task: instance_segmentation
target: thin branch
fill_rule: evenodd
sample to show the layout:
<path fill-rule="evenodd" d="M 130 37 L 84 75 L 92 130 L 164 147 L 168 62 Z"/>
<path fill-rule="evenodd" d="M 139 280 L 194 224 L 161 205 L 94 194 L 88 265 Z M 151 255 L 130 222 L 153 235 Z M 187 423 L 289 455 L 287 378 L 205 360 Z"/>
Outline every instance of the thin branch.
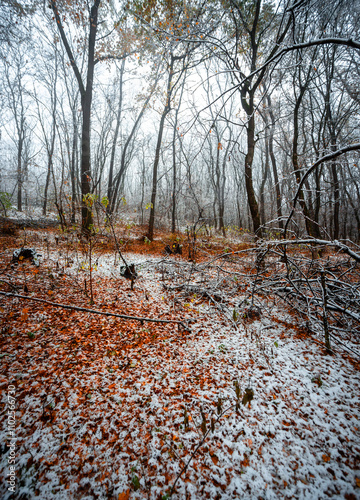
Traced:
<path fill-rule="evenodd" d="M 360 262 L 360 255 L 352 250 L 346 245 L 337 240 L 332 241 L 313 238 L 306 238 L 308 239 L 290 240 L 275 240 L 267 241 L 263 244 L 266 246 L 275 246 L 280 245 L 278 246 L 291 245 L 303 245 L 308 244 L 312 245 L 317 244 L 323 246 L 334 246 L 354 259 L 355 261 Z M 233 253 L 238 253 L 237 251 Z"/>
<path fill-rule="evenodd" d="M 97 57 L 94 62 L 95 66 L 98 62 L 109 60 L 115 60 L 119 61 L 124 59 L 136 53 L 135 49 L 134 51 L 124 53 L 123 55 L 119 56 L 114 55 L 110 54 L 106 54 L 102 56 Z"/>
<path fill-rule="evenodd" d="M 57 26 L 62 40 L 68 56 L 69 60 L 74 72 L 76 78 L 78 82 L 80 93 L 83 99 L 85 93 L 85 89 L 81 75 L 78 67 L 75 61 L 75 58 L 71 49 L 67 38 L 64 31 L 63 25 L 62 25 L 56 2 L 55 0 L 51 0 L 50 3 L 51 9 L 53 10 Z"/>
<path fill-rule="evenodd" d="M 294 215 L 296 203 L 301 192 L 306 179 L 319 165 L 327 161 L 329 161 L 347 152 L 352 151 L 360 150 L 360 143 L 356 143 L 340 149 L 321 158 L 314 163 L 307 171 L 302 178 L 300 182 L 295 196 L 293 202 L 293 206 L 291 211 L 286 222 L 284 229 L 284 239 L 286 236 L 287 228 L 293 215 Z"/>
<path fill-rule="evenodd" d="M 187 328 L 185 324 L 192 321 L 195 321 L 195 319 L 185 319 L 181 321 L 177 320 L 153 319 L 154 318 L 138 317 L 125 315 L 113 313 L 90 309 L 82 307 L 74 306 L 67 305 L 53 302 L 38 298 L 26 296 L 10 293 L 0 291 L 0 295 L 38 302 L 53 306 L 76 311 L 85 312 L 93 314 L 97 314 L 107 316 L 118 317 L 127 320 L 132 320 L 141 322 L 151 322 L 167 324 L 177 324 Z"/>
<path fill-rule="evenodd" d="M 183 474 L 188 468 L 190 464 L 197 452 L 204 443 L 206 439 L 210 432 L 214 432 L 211 426 L 206 430 L 202 438 L 191 454 L 189 459 L 188 460 L 185 465 L 178 474 L 171 488 L 169 495 L 171 497 L 175 492 L 176 485 Z M 221 418 L 230 410 L 235 407 L 236 407 L 236 404 L 232 404 L 232 405 L 223 410 L 220 415 L 218 415 L 215 422 L 214 421 L 214 425 L 218 423 Z"/>
<path fill-rule="evenodd" d="M 274 55 L 270 55 L 263 65 L 262 65 L 253 71 L 248 75 L 242 77 L 242 80 L 223 92 L 222 95 L 234 91 L 243 86 L 246 82 L 250 80 L 256 75 L 264 70 L 273 62 L 278 62 L 277 60 L 282 58 L 286 53 L 291 51 L 304 49 L 309 47 L 321 45 L 331 44 L 348 46 L 360 50 L 360 42 L 351 39 L 331 38 L 326 38 L 322 39 L 317 39 L 299 44 L 295 44 L 291 46 L 284 48 L 278 52 Z M 221 96 L 214 100 L 215 103 Z M 234 73 L 236 71 L 228 71 Z"/>

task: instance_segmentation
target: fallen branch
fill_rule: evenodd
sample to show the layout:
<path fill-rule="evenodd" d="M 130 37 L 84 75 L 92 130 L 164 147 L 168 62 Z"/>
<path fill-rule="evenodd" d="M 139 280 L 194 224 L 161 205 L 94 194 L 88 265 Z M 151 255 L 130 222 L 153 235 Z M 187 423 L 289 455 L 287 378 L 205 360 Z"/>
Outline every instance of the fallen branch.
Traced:
<path fill-rule="evenodd" d="M 30 217 L 24 218 L 6 217 L 0 216 L 0 223 L 4 224 L 5 223 L 10 223 L 19 228 L 29 227 L 33 228 L 37 228 L 56 227 L 60 222 L 56 219 L 49 219 L 44 217 L 42 218 L 34 218 Z"/>
<path fill-rule="evenodd" d="M 332 246 L 337 248 L 351 257 L 356 261 L 360 263 L 360 254 L 354 252 L 351 248 L 337 240 L 331 241 L 313 238 L 305 238 L 307 239 L 289 240 L 277 240 L 267 241 L 261 244 L 264 246 L 273 246 L 296 245 L 303 245 L 308 244 L 313 245 L 315 244 L 323 246 Z"/>
<path fill-rule="evenodd" d="M 8 286 L 14 290 L 18 289 L 17 288 L 17 286 L 13 284 L 12 283 L 7 281 L 3 279 L 0 279 L 0 282 L 7 284 Z"/>
<path fill-rule="evenodd" d="M 82 307 L 74 306 L 67 305 L 53 302 L 38 298 L 20 295 L 18 294 L 4 292 L 0 291 L 0 295 L 8 297 L 13 297 L 42 303 L 56 307 L 83 312 L 87 312 L 93 314 L 116 317 L 124 319 L 129 320 L 139 321 L 140 323 L 147 322 L 151 322 L 169 324 L 177 324 L 184 327 L 185 329 L 188 328 L 185 324 L 196 320 L 194 319 L 185 319 L 181 321 L 177 320 L 173 320 L 157 319 L 142 317 L 137 317 L 107 312 L 90 309 Z"/>

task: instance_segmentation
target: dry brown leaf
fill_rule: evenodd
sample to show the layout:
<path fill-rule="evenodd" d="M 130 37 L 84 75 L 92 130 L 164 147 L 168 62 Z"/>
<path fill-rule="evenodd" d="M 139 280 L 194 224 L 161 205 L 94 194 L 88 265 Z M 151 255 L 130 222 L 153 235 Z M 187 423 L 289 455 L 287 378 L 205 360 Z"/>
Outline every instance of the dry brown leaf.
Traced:
<path fill-rule="evenodd" d="M 130 496 L 130 489 L 129 489 L 125 492 L 119 493 L 118 498 L 118 500 L 129 500 Z"/>

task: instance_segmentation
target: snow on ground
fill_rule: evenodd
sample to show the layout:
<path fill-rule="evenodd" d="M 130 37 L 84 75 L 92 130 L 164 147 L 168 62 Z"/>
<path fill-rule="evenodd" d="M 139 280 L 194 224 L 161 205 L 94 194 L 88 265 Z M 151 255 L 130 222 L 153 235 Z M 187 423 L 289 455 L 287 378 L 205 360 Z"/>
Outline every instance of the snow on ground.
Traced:
<path fill-rule="evenodd" d="M 41 208 L 29 208 L 25 211 L 19 211 L 14 207 L 11 208 L 11 209 L 7 211 L 7 216 L 13 219 L 17 219 L 20 220 L 24 219 L 28 220 L 30 218 L 36 218 L 36 219 L 40 218 L 52 220 L 56 220 L 59 218 L 58 217 L 55 213 L 49 212 L 44 216 Z"/>
<path fill-rule="evenodd" d="M 297 334 L 293 318 L 278 304 L 254 320 L 241 320 L 234 326 L 218 308 L 205 299 L 185 300 L 181 294 L 163 288 L 161 259 L 125 253 L 127 262 L 137 264 L 141 274 L 132 292 L 129 283 L 120 277 L 113 256 L 102 256 L 94 273 L 98 304 L 110 306 L 105 310 L 153 318 L 196 318 L 188 332 L 175 324 L 157 325 L 152 323 L 132 324 L 86 313 L 71 313 L 32 304 L 32 318 L 35 339 L 30 341 L 19 323 L 17 335 L 2 342 L 1 388 L 3 409 L 1 415 L 1 476 L 9 473 L 7 409 L 9 384 L 16 386 L 16 495 L 9 492 L 7 481 L 1 481 L 0 492 L 1 498 L 78 499 L 150 499 L 169 498 L 172 486 L 207 431 L 206 438 L 177 482 L 172 499 L 266 499 L 291 498 L 308 499 L 339 498 L 360 499 L 360 375 L 359 366 L 341 351 L 329 356 L 318 343 Z M 244 396 L 246 388 L 253 390 L 253 399 L 236 410 L 235 380 Z M 77 303 L 77 296 L 59 288 L 55 301 Z M 65 272 L 65 277 L 56 275 L 53 280 L 77 276 L 76 265 L 75 261 Z M 9 301 L 1 300 L 2 311 L 8 314 Z M 24 337 L 23 347 L 15 340 Z M 59 254 L 49 256 L 55 261 Z"/>

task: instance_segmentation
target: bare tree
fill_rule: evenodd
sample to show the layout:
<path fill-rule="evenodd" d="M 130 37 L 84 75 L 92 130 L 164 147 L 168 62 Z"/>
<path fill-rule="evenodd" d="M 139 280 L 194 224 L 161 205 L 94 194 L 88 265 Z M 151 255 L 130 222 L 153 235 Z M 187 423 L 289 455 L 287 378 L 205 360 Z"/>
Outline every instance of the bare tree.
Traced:
<path fill-rule="evenodd" d="M 26 145 L 26 141 L 29 135 L 30 131 L 27 114 L 28 108 L 28 103 L 26 97 L 26 91 L 24 82 L 26 70 L 26 62 L 20 50 L 12 51 L 12 64 L 6 60 L 4 62 L 4 72 L 7 89 L 8 106 L 12 114 L 14 121 L 16 136 L 11 138 L 16 144 L 17 153 L 16 166 L 17 202 L 17 207 L 19 211 L 23 211 L 23 186 L 27 170 Z"/>

